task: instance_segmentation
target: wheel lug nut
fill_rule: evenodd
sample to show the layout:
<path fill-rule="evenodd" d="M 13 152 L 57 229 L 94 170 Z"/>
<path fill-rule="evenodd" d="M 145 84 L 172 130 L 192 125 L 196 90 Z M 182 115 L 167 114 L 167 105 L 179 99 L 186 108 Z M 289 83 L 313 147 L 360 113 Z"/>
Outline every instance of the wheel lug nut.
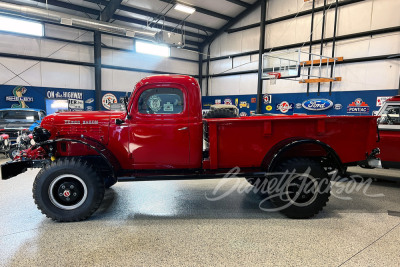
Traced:
<path fill-rule="evenodd" d="M 70 199 L 71 198 L 67 197 L 66 200 L 69 201 Z"/>
<path fill-rule="evenodd" d="M 73 192 L 73 196 L 76 196 L 77 195 L 76 191 L 74 194 Z"/>
<path fill-rule="evenodd" d="M 63 189 L 65 189 L 65 186 L 63 185 L 60 187 Z"/>
<path fill-rule="evenodd" d="M 72 185 L 71 184 L 70 189 L 74 189 L 74 186 Z"/>
<path fill-rule="evenodd" d="M 59 196 L 63 196 L 63 193 L 59 193 Z"/>

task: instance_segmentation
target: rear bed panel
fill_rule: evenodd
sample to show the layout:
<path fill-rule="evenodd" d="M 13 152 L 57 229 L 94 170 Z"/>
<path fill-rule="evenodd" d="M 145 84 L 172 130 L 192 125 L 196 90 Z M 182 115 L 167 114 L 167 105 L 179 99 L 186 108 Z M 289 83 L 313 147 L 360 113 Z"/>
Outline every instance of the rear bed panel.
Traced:
<path fill-rule="evenodd" d="M 374 148 L 378 146 L 376 142 L 376 118 L 369 116 L 337 116 L 333 117 L 321 116 L 277 116 L 264 117 L 255 117 L 228 119 L 208 119 L 210 144 L 210 169 L 225 168 L 231 168 L 235 166 L 244 167 L 260 167 L 264 157 L 271 148 L 276 144 L 284 140 L 293 138 L 300 139 L 313 139 L 321 141 L 332 147 L 339 156 L 342 162 L 346 163 L 364 160 L 366 154 Z"/>

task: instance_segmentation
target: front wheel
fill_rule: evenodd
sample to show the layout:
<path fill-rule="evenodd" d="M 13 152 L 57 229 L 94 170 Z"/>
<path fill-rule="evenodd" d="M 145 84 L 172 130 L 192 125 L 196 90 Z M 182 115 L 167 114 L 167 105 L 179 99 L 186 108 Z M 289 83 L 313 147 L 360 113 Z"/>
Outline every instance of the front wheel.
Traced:
<path fill-rule="evenodd" d="M 43 168 L 37 175 L 33 185 L 33 197 L 38 208 L 45 215 L 53 220 L 63 222 L 78 221 L 86 219 L 94 213 L 100 205 L 103 199 L 105 190 L 104 187 L 104 180 L 86 163 L 81 161 L 70 159 L 62 159 L 51 163 Z"/>
<path fill-rule="evenodd" d="M 330 192 L 330 180 L 328 174 L 318 161 L 307 158 L 292 158 L 281 162 L 274 170 L 272 175 L 272 179 L 277 178 L 276 186 L 272 186 L 268 187 L 268 194 L 272 202 L 279 211 L 290 218 L 303 219 L 312 217 L 320 212 L 329 200 Z"/>

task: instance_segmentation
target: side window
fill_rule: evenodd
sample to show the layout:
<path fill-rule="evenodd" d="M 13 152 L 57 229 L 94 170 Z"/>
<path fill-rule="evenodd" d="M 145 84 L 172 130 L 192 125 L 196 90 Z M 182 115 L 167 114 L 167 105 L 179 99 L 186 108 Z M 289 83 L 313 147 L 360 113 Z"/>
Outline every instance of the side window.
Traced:
<path fill-rule="evenodd" d="M 184 104 L 183 102 L 184 100 L 182 91 L 176 88 L 155 88 L 153 89 L 147 89 L 140 95 L 138 103 L 138 112 L 142 114 L 178 114 L 183 112 Z"/>
<path fill-rule="evenodd" d="M 378 121 L 379 125 L 400 125 L 400 105 L 389 105 L 391 104 L 387 105 L 385 109 L 381 112 L 381 116 Z"/>

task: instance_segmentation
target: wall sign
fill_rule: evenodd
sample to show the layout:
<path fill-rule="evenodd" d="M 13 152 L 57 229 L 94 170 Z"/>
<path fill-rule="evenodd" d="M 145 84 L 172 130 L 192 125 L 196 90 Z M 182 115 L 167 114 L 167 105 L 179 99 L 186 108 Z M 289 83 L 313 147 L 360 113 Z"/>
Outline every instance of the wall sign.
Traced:
<path fill-rule="evenodd" d="M 264 104 L 271 104 L 272 102 L 272 96 L 266 93 L 266 94 L 263 95 L 263 100 Z"/>
<path fill-rule="evenodd" d="M 294 103 L 292 108 L 284 114 L 308 114 L 313 115 L 317 114 L 332 115 L 364 115 L 372 113 L 372 109 L 377 103 L 379 98 L 383 104 L 383 96 L 393 96 L 398 94 L 398 89 L 381 89 L 377 90 L 349 91 L 332 92 L 330 95 L 329 92 L 320 92 L 319 96 L 316 92 L 310 92 L 308 96 L 306 92 L 290 93 L 284 93 L 268 94 L 272 96 L 270 104 L 265 104 L 262 99 L 261 113 L 283 114 L 280 110 L 275 108 L 284 101 L 290 103 Z M 223 100 L 227 98 L 234 100 L 238 98 L 239 103 L 238 107 L 240 112 L 247 112 L 249 115 L 253 114 L 256 109 L 256 94 L 249 94 L 247 95 L 236 95 L 238 96 L 226 95 L 204 96 L 203 95 L 202 100 L 203 109 L 206 110 L 210 108 L 210 105 L 215 103 L 216 99 L 220 99 Z M 332 101 L 333 105 L 331 108 L 323 110 L 308 110 L 303 107 L 301 103 L 314 99 L 326 99 Z M 369 108 L 369 113 L 346 113 L 350 103 L 360 96 L 362 94 L 362 100 Z M 245 107 L 242 102 L 247 102 L 249 108 Z"/>
<path fill-rule="evenodd" d="M 110 110 L 111 106 L 111 103 L 116 103 L 118 102 L 116 96 L 114 94 L 108 93 L 104 95 L 102 99 L 102 104 L 105 109 Z M 156 110 L 154 111 L 158 111 L 161 108 L 160 105 L 161 100 L 160 98 L 158 105 L 158 110 Z M 153 105 L 155 105 L 155 101 L 152 101 L 150 100 Z M 152 107 L 150 106 L 153 110 L 155 110 Z"/>
<path fill-rule="evenodd" d="M 329 109 L 333 106 L 333 102 L 331 100 L 327 99 L 311 99 L 307 100 L 302 103 L 302 107 L 308 110 L 313 111 L 321 111 Z"/>
<path fill-rule="evenodd" d="M 347 108 L 347 113 L 354 113 L 369 114 L 369 108 L 368 104 L 364 102 L 361 98 L 356 98 L 355 101 L 350 104 L 349 105 Z"/>
<path fill-rule="evenodd" d="M 82 100 L 72 99 L 68 99 L 68 107 L 70 111 L 83 111 L 84 109 L 84 101 Z"/>
<path fill-rule="evenodd" d="M 83 93 L 81 92 L 65 91 L 61 92 L 51 91 L 47 91 L 47 98 L 56 98 L 73 99 L 78 99 L 82 100 L 83 98 Z"/>
<path fill-rule="evenodd" d="M 12 91 L 13 96 L 6 96 L 6 101 L 9 102 L 18 102 L 18 104 L 13 104 L 12 103 L 11 108 L 29 108 L 29 106 L 25 103 L 28 102 L 33 102 L 34 100 L 34 98 L 32 97 L 22 96 L 27 92 L 27 88 L 22 86 L 16 86 Z"/>
<path fill-rule="evenodd" d="M 286 101 L 285 101 L 281 102 L 281 103 L 277 105 L 276 109 L 282 112 L 283 113 L 287 113 L 288 111 L 293 109 L 294 105 L 293 103 L 289 103 Z"/>
<path fill-rule="evenodd" d="M 224 100 L 224 104 L 227 105 L 232 105 L 233 103 L 231 98 L 227 98 L 225 99 Z"/>
<path fill-rule="evenodd" d="M 386 101 L 387 100 L 392 97 L 388 96 L 390 97 L 385 96 L 387 97 L 377 97 L 377 99 L 376 106 L 379 107 L 383 106 L 383 105 Z"/>

